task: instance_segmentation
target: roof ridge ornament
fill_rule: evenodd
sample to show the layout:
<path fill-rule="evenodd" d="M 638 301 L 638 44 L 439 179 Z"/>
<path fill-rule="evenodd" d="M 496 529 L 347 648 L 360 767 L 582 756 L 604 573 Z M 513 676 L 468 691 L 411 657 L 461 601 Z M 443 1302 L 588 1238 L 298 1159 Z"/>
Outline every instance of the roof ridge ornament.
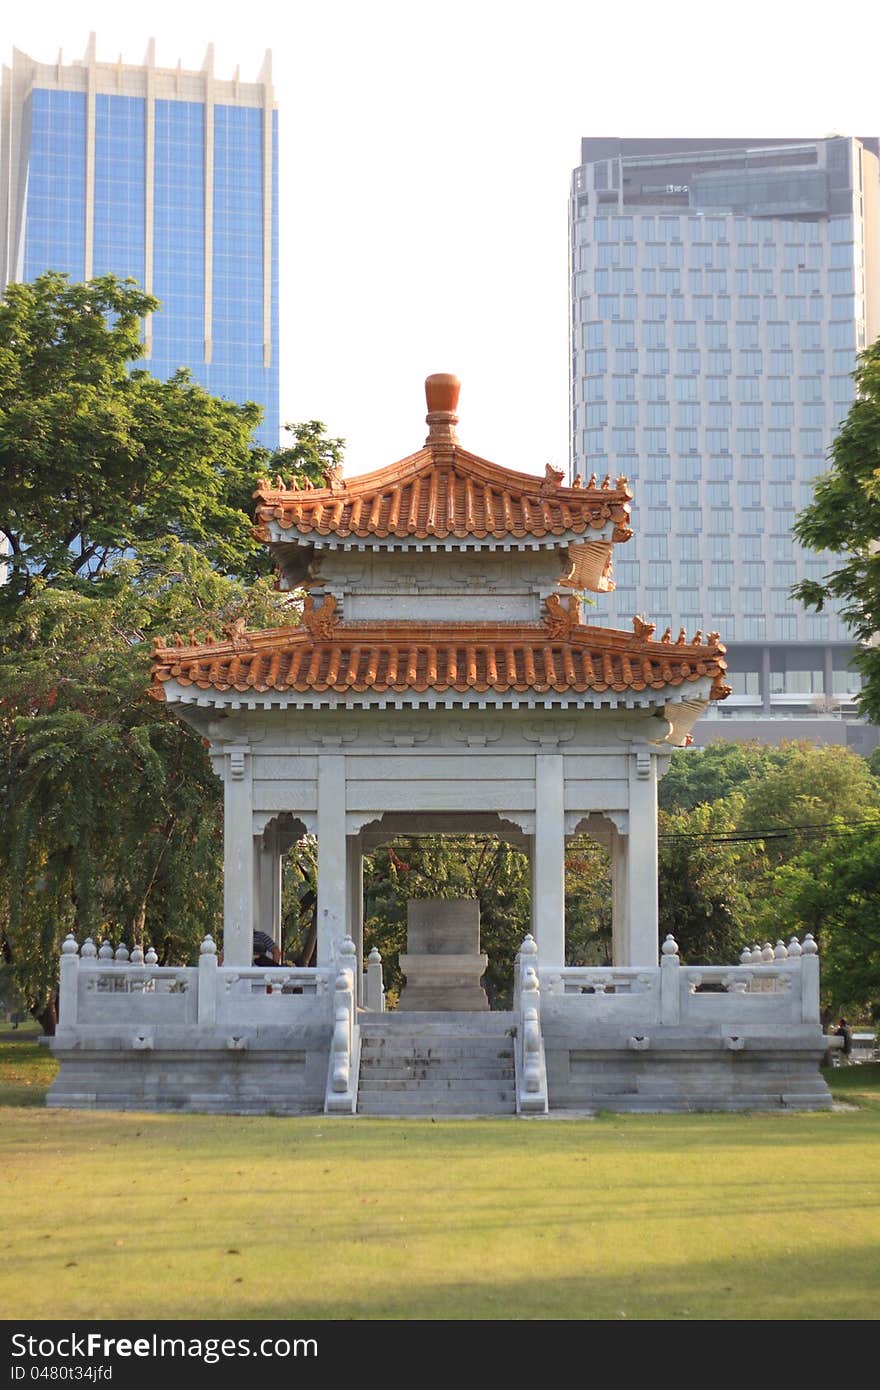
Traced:
<path fill-rule="evenodd" d="M 436 373 L 426 377 L 425 390 L 427 406 L 426 422 L 430 428 L 426 442 L 426 446 L 441 445 L 454 446 L 459 443 L 455 427 L 458 422 L 457 410 L 461 383 L 455 375 L 446 373 Z"/>

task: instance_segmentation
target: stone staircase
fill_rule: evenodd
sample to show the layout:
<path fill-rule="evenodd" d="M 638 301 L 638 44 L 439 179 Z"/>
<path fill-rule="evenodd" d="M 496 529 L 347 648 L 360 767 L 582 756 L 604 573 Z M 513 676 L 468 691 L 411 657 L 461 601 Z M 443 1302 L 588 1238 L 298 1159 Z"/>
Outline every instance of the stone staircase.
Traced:
<path fill-rule="evenodd" d="M 513 1029 L 517 1016 L 511 1012 L 403 1012 L 360 1018 L 361 1048 L 358 1114 L 382 1116 L 460 1116 L 513 1115 L 516 1109 Z"/>

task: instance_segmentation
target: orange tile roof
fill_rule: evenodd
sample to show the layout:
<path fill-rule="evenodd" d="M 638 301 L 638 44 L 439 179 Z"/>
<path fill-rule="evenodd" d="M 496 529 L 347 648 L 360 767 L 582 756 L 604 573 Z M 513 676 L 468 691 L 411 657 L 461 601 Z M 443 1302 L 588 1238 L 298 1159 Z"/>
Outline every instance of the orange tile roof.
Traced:
<path fill-rule="evenodd" d="M 725 649 L 714 632 L 706 642 L 699 633 L 688 643 L 682 631 L 677 642 L 652 639 L 653 627 L 636 620 L 634 633 L 585 626 L 573 620 L 556 600 L 543 625 L 372 623 L 339 624 L 320 610 L 307 614 L 308 624 L 246 633 L 240 625 L 226 629 L 228 640 L 191 646 L 158 640 L 154 652 L 152 694 L 163 700 L 163 685 L 172 679 L 184 686 L 217 691 L 378 692 L 588 692 L 661 690 L 710 677 L 712 699 L 724 698 Z"/>
<path fill-rule="evenodd" d="M 587 486 L 563 487 L 562 473 L 548 466 L 543 478 L 506 469 L 470 453 L 448 440 L 431 440 L 415 454 L 377 471 L 345 480 L 337 473 L 325 488 L 284 488 L 280 479 L 263 481 L 258 488 L 255 535 L 266 542 L 270 539 L 269 524 L 309 537 L 406 538 L 422 539 L 560 536 L 571 532 L 580 535 L 614 524 L 613 540 L 625 541 L 633 534 L 628 526 L 631 492 L 624 478 L 595 485 L 595 477 Z"/>

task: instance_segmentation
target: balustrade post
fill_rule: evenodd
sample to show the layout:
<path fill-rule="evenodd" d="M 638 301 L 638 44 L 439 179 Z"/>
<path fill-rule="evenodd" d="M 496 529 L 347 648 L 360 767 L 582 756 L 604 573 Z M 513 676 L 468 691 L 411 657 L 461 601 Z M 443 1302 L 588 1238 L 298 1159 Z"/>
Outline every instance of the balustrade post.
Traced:
<path fill-rule="evenodd" d="M 382 961 L 381 956 L 377 948 L 373 946 L 368 959 L 366 977 L 366 1008 L 377 1013 L 385 1011 L 385 998 Z"/>
<path fill-rule="evenodd" d="M 668 933 L 662 945 L 660 968 L 660 1020 L 663 1025 L 677 1026 L 681 1020 L 681 995 L 678 946 L 672 935 Z"/>
<path fill-rule="evenodd" d="M 197 1020 L 200 1025 L 214 1025 L 216 1021 L 217 1000 L 218 967 L 216 947 L 212 937 L 209 933 L 201 942 L 198 970 Z"/>
<path fill-rule="evenodd" d="M 77 943 L 72 933 L 68 934 L 62 945 L 60 967 L 59 1006 L 59 1026 L 66 1027 L 76 1026 L 78 1015 L 78 977 L 79 959 Z"/>
<path fill-rule="evenodd" d="M 811 934 L 807 934 L 802 945 L 799 965 L 801 978 L 801 1020 L 805 1023 L 818 1025 L 820 1021 L 819 962 L 816 943 Z"/>

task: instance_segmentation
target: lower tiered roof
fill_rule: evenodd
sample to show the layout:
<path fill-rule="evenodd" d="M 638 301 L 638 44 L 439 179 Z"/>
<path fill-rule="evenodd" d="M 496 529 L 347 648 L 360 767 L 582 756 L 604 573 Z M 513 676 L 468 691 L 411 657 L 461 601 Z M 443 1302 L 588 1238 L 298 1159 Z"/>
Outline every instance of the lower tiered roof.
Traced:
<path fill-rule="evenodd" d="M 654 641 L 652 627 L 636 620 L 637 630 L 631 633 L 589 626 L 570 620 L 560 604 L 542 625 L 485 624 L 343 623 L 310 612 L 307 625 L 251 632 L 229 628 L 225 640 L 190 646 L 183 638 L 156 642 L 151 691 L 161 700 L 168 681 L 207 692 L 333 692 L 344 694 L 395 692 L 598 693 L 651 692 L 679 688 L 709 677 L 713 700 L 730 693 L 724 682 L 725 650 L 717 636 L 672 639 L 669 633 Z"/>

